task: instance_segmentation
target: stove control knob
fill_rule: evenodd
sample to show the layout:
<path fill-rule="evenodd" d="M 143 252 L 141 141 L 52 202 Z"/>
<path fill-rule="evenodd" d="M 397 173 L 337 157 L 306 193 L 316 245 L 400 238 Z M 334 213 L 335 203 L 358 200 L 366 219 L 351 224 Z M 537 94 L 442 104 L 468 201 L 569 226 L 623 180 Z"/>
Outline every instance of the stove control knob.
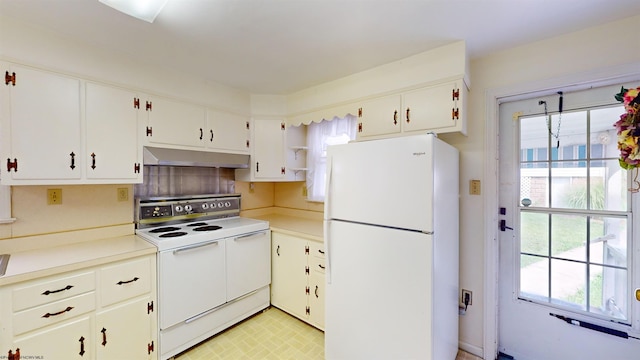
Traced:
<path fill-rule="evenodd" d="M 228 201 L 226 202 L 225 203 L 225 207 L 231 207 L 231 203 Z"/>
<path fill-rule="evenodd" d="M 180 205 L 176 205 L 175 207 L 175 211 L 177 212 L 181 212 L 183 211 L 183 207 Z"/>
<path fill-rule="evenodd" d="M 217 208 L 216 207 L 216 203 L 211 203 L 210 207 L 213 209 Z"/>
<path fill-rule="evenodd" d="M 193 208 L 192 205 L 186 205 L 185 207 L 185 211 L 188 212 L 192 212 Z"/>
<path fill-rule="evenodd" d="M 209 208 L 209 204 L 205 203 L 204 202 L 201 206 L 203 210 L 204 209 L 205 210 Z"/>

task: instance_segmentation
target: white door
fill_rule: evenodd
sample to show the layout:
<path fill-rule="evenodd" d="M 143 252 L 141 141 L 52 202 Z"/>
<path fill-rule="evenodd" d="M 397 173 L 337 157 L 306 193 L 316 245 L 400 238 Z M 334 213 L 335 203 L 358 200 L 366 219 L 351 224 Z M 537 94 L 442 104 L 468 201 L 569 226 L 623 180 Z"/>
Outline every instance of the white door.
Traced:
<path fill-rule="evenodd" d="M 200 148 L 204 146 L 206 113 L 206 109 L 200 106 L 164 98 L 155 97 L 150 99 L 151 106 L 146 112 L 148 116 L 148 125 L 151 129 L 151 134 L 147 133 L 146 138 L 148 142 L 153 143 L 174 145 Z M 146 107 L 146 103 L 141 99 L 140 108 Z"/>
<path fill-rule="evenodd" d="M 252 161 L 253 170 L 256 178 L 263 179 L 279 179 L 284 177 L 283 171 L 285 167 L 285 135 L 284 120 L 280 119 L 256 119 L 254 122 L 254 135 Z"/>
<path fill-rule="evenodd" d="M 505 211 L 499 220 L 505 220 L 504 231 L 500 233 L 499 296 L 499 350 L 520 360 L 573 359 L 606 359 L 629 360 L 640 358 L 640 302 L 635 300 L 634 289 L 640 287 L 638 272 L 640 265 L 638 230 L 631 226 L 638 223 L 638 193 L 629 192 L 628 174 L 618 165 L 617 134 L 613 125 L 625 110 L 613 97 L 620 89 L 616 86 L 562 94 L 563 110 L 560 114 L 560 93 L 500 104 L 500 193 L 499 204 Z"/>

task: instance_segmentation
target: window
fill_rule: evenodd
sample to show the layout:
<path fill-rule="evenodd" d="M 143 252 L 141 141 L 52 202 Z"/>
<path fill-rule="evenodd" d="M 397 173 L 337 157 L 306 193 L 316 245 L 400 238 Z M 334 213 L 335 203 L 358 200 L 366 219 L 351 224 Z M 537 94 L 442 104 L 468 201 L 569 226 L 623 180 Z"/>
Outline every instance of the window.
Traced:
<path fill-rule="evenodd" d="M 631 306 L 629 302 L 631 245 L 631 197 L 627 189 L 627 171 L 619 167 L 615 128 L 611 126 L 624 110 L 621 106 L 597 107 L 553 115 L 522 117 L 519 122 L 520 142 L 520 208 L 520 269 L 519 298 L 627 324 L 631 318 Z M 560 129 L 558 138 L 552 133 L 549 129 Z"/>
<path fill-rule="evenodd" d="M 307 144 L 308 148 L 307 155 L 307 200 L 312 201 L 323 202 L 325 194 L 326 159 L 327 151 L 327 147 L 336 144 L 344 144 L 355 139 L 356 131 L 356 116 L 347 115 L 344 119 L 335 117 L 330 121 L 324 120 L 318 123 L 312 122 L 307 129 Z"/>

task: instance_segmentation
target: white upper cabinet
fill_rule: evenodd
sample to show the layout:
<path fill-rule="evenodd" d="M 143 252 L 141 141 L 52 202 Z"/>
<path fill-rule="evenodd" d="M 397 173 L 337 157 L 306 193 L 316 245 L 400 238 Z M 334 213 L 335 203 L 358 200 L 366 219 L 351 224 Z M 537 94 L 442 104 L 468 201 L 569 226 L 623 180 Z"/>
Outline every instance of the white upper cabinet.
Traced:
<path fill-rule="evenodd" d="M 251 163 L 249 169 L 236 169 L 236 180 L 245 181 L 301 181 L 305 179 L 306 153 L 298 151 L 306 145 L 306 130 L 304 126 L 287 126 L 284 119 L 276 118 L 272 119 L 254 119 L 253 124 L 251 148 Z"/>
<path fill-rule="evenodd" d="M 85 159 L 87 179 L 110 179 L 125 182 L 142 182 L 141 159 L 141 153 L 138 140 L 138 108 L 139 98 L 133 91 L 91 83 L 86 83 L 85 113 L 86 121 L 86 155 Z"/>
<path fill-rule="evenodd" d="M 2 132 L 0 136 L 2 159 L 7 159 L 2 171 L 1 182 L 6 185 L 77 184 L 94 183 L 134 183 L 142 181 L 138 143 L 137 111 L 133 106 L 134 94 L 124 90 L 86 82 L 79 79 L 15 64 L 2 64 L 5 71 L 5 84 L 2 88 L 2 110 L 1 114 Z"/>
<path fill-rule="evenodd" d="M 393 95 L 391 96 L 381 97 L 366 101 L 358 111 L 358 137 L 364 137 L 386 135 L 400 133 L 401 129 L 401 124 L 400 113 L 402 104 L 400 95 Z"/>
<path fill-rule="evenodd" d="M 231 113 L 208 109 L 207 112 L 207 130 L 205 134 L 204 142 L 207 148 L 228 152 L 248 154 L 250 149 L 250 125 L 248 117 Z"/>
<path fill-rule="evenodd" d="M 82 176 L 81 166 L 83 159 L 81 144 L 80 80 L 13 64 L 3 66 L 5 73 L 5 83 L 2 87 L 2 131 L 1 135 L 2 159 L 6 159 L 6 164 L 3 168 L 1 179 L 3 184 L 20 184 L 22 180 L 63 182 L 67 180 L 79 180 Z"/>
<path fill-rule="evenodd" d="M 203 147 L 205 138 L 206 107 L 197 105 L 160 97 L 149 97 L 140 99 L 140 108 L 145 110 L 144 121 L 145 126 L 144 133 L 144 138 L 147 143 L 156 145 L 159 144 L 171 145 L 183 147 Z"/>
<path fill-rule="evenodd" d="M 464 121 L 465 112 L 466 88 L 462 80 L 459 80 L 417 90 L 405 93 L 403 95 L 402 127 L 404 132 L 416 131 L 449 132 L 458 131 L 466 134 L 466 121 Z"/>
<path fill-rule="evenodd" d="M 466 135 L 466 99 L 468 91 L 463 79 L 459 79 L 393 95 L 376 98 L 364 102 L 359 110 L 358 129 L 358 139 L 390 136 L 418 131 L 423 132 L 445 133 L 450 132 L 460 132 Z"/>

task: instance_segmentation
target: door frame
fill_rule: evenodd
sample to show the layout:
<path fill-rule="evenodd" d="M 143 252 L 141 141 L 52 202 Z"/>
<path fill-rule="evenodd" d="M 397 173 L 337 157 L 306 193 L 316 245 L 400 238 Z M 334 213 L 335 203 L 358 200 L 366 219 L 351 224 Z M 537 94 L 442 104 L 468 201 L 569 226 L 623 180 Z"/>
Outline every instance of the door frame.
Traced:
<path fill-rule="evenodd" d="M 483 360 L 495 360 L 498 353 L 498 317 L 499 305 L 498 301 L 499 263 L 498 228 L 499 186 L 499 106 L 501 102 L 511 101 L 543 95 L 555 94 L 558 90 L 567 91 L 581 90 L 593 87 L 619 84 L 620 83 L 640 80 L 637 62 L 613 67 L 609 67 L 548 79 L 486 89 L 485 94 L 485 100 L 484 169 L 482 181 L 485 185 L 484 198 L 484 219 L 485 223 L 484 250 L 484 302 L 483 317 L 484 321 L 483 338 Z"/>

